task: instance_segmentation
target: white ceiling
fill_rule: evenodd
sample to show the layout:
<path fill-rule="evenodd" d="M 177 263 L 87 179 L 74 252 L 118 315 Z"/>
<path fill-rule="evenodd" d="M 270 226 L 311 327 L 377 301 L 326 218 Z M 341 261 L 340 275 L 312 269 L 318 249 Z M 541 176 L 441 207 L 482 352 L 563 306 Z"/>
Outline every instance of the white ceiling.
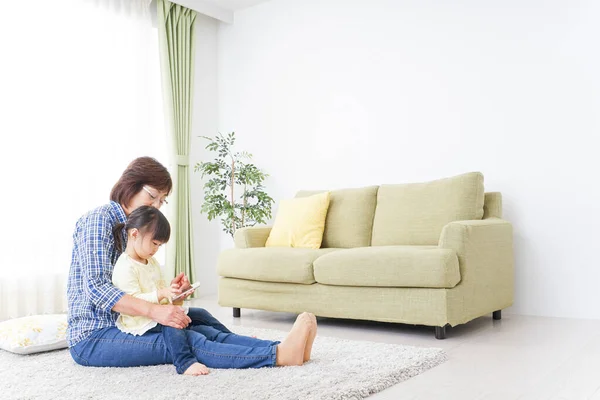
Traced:
<path fill-rule="evenodd" d="M 270 0 L 170 0 L 176 3 L 182 5 L 198 12 L 226 23 L 231 24 L 234 22 L 234 16 L 235 12 L 258 4 L 263 3 Z"/>
<path fill-rule="evenodd" d="M 214 4 L 218 6 L 232 11 L 237 11 L 249 7 L 253 6 L 257 4 L 265 2 L 270 0 L 204 0 Z"/>

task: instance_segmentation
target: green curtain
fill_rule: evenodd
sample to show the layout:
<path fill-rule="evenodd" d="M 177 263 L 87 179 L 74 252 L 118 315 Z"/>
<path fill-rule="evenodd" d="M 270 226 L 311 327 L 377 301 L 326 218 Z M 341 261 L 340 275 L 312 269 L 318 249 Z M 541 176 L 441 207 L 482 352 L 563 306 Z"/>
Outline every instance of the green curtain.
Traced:
<path fill-rule="evenodd" d="M 191 282 L 195 282 L 195 278 L 192 228 L 193 230 L 190 202 L 189 169 L 189 159 L 190 137 L 192 122 L 192 113 L 195 49 L 195 26 L 196 12 L 187 8 L 166 0 L 158 0 L 157 7 L 159 42 L 167 120 L 170 126 L 170 134 L 173 139 L 173 150 L 177 168 L 174 172 L 174 192 L 172 196 L 175 208 L 172 212 L 173 226 L 172 237 L 175 243 L 170 248 L 174 256 L 169 257 L 174 264 L 175 275 L 183 272 L 188 276 Z"/>

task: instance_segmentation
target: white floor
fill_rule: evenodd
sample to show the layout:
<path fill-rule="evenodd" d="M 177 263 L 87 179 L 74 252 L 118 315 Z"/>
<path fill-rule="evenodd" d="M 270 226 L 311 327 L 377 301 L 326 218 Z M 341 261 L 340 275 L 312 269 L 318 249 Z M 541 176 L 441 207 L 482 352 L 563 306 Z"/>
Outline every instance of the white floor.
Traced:
<path fill-rule="evenodd" d="M 389 399 L 500 399 L 504 400 L 517 399 L 587 399 L 600 400 L 600 320 L 582 320 L 508 315 L 504 313 L 501 320 L 494 322 L 490 316 L 480 318 L 468 324 L 448 329 L 446 340 L 435 340 L 433 328 L 371 322 L 318 318 L 319 335 L 426 347 L 439 347 L 445 349 L 449 357 L 447 362 L 407 381 L 394 386 L 371 397 L 378 400 Z M 192 305 L 206 308 L 225 324 L 285 330 L 290 328 L 295 318 L 292 314 L 243 309 L 241 318 L 233 318 L 231 308 L 223 308 L 218 305 L 215 296 L 206 296 L 193 301 Z"/>

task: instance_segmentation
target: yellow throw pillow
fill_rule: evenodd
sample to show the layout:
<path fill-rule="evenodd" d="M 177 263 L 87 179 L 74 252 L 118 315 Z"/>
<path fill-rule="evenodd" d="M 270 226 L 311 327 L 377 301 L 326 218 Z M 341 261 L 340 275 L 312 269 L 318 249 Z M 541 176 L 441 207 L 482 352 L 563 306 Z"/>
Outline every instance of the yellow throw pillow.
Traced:
<path fill-rule="evenodd" d="M 276 217 L 274 225 L 266 242 L 266 247 L 285 247 L 308 248 L 318 249 L 321 246 L 326 218 L 330 200 L 330 192 L 325 192 L 306 197 L 283 200 L 280 204 Z"/>

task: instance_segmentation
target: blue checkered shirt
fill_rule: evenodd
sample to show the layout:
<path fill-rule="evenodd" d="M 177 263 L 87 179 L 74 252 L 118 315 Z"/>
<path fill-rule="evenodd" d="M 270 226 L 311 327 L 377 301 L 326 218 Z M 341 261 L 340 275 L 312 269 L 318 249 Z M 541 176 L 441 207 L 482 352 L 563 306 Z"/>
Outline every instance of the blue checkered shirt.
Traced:
<path fill-rule="evenodd" d="M 95 209 L 82 216 L 78 221 L 73 236 L 74 245 L 67 289 L 68 303 L 68 320 L 67 339 L 69 348 L 90 336 L 94 330 L 114 326 L 119 313 L 111 312 L 112 307 L 123 297 L 124 292 L 113 286 L 112 281 L 113 268 L 120 254 L 115 248 L 113 228 L 117 223 L 124 223 L 126 219 L 125 212 L 119 204 L 111 201 L 110 203 Z"/>

